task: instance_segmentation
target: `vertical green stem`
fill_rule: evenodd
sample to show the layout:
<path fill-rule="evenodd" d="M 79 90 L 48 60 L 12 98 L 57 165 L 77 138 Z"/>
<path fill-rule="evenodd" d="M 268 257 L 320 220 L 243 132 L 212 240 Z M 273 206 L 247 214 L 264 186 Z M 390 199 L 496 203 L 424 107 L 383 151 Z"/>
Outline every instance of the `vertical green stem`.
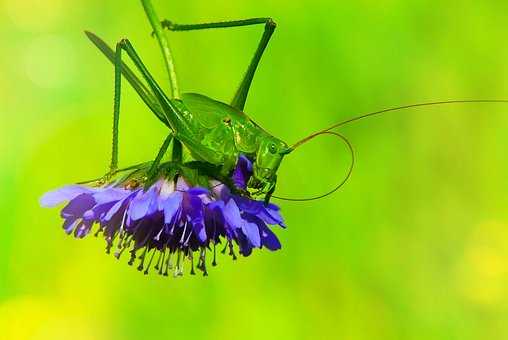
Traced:
<path fill-rule="evenodd" d="M 141 0 L 143 6 L 146 14 L 148 18 L 159 43 L 164 58 L 165 64 L 169 77 L 170 84 L 171 88 L 171 97 L 176 99 L 180 99 L 180 96 L 176 74 L 172 55 L 168 40 L 164 32 L 159 19 L 156 13 L 150 0 Z"/>

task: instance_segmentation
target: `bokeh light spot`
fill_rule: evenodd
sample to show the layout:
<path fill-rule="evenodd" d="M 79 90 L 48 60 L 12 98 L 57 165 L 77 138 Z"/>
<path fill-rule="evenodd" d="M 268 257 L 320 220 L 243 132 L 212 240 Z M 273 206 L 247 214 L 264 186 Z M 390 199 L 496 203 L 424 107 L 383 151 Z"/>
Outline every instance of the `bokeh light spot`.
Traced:
<path fill-rule="evenodd" d="M 495 221 L 489 221 L 478 225 L 471 235 L 470 240 L 465 250 L 462 262 L 460 266 L 459 285 L 464 296 L 470 301 L 481 305 L 496 306 L 508 296 L 508 251 L 506 247 L 508 240 L 507 224 Z"/>
<path fill-rule="evenodd" d="M 65 1 L 61 0 L 24 0 L 20 1 L 4 1 L 5 11 L 14 24 L 22 29 L 29 31 L 37 31 L 46 30 L 58 24 L 62 18 L 64 13 L 64 7 Z"/>
<path fill-rule="evenodd" d="M 23 58 L 24 68 L 28 77 L 36 86 L 44 89 L 48 89 L 66 86 L 73 74 L 75 62 L 74 63 L 75 54 L 71 45 L 63 38 L 57 36 L 49 35 L 33 40 L 25 50 Z"/>

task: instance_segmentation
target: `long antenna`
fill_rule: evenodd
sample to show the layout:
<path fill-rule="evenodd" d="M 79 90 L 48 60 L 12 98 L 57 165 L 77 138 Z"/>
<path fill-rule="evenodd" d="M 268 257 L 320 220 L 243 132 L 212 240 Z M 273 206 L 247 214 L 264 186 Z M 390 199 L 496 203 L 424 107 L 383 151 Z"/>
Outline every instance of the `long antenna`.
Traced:
<path fill-rule="evenodd" d="M 291 151 L 306 143 L 318 136 L 326 134 L 334 135 L 339 138 L 345 143 L 349 150 L 351 155 L 351 162 L 347 173 L 343 180 L 331 190 L 323 194 L 307 198 L 293 198 L 277 196 L 273 195 L 272 197 L 278 199 L 299 202 L 310 201 L 320 199 L 332 194 L 345 185 L 348 180 L 350 179 L 355 162 L 355 156 L 353 146 L 346 137 L 338 133 L 331 131 L 331 130 L 356 121 L 389 112 L 400 110 L 427 106 L 442 105 L 465 103 L 508 103 L 508 100 L 486 99 L 488 100 L 457 100 L 441 101 L 421 103 L 407 105 L 385 109 L 356 116 L 332 125 L 331 126 L 313 133 L 297 142 L 290 147 Z"/>
<path fill-rule="evenodd" d="M 322 130 L 317 131 L 297 142 L 290 148 L 293 149 L 297 147 L 318 135 L 331 130 L 339 127 L 362 119 L 389 112 L 406 109 L 420 107 L 438 105 L 445 105 L 463 103 L 508 103 L 508 100 L 494 100 L 488 99 L 486 100 L 457 100 L 441 101 L 421 103 L 389 108 L 369 113 L 364 114 L 342 121 Z"/>
<path fill-rule="evenodd" d="M 306 141 L 299 144 L 300 145 L 311 140 L 312 139 L 320 135 L 328 134 L 333 135 L 341 139 L 346 145 L 350 153 L 351 157 L 350 165 L 346 174 L 343 180 L 331 190 L 323 194 L 317 196 L 306 198 L 291 198 L 272 195 L 272 197 L 277 199 L 289 201 L 300 202 L 316 200 L 320 199 L 332 194 L 341 188 L 348 181 L 351 176 L 354 167 L 355 161 L 355 156 L 353 147 L 349 140 L 344 136 L 338 133 L 331 131 L 323 131 L 312 135 L 312 137 L 306 139 Z"/>

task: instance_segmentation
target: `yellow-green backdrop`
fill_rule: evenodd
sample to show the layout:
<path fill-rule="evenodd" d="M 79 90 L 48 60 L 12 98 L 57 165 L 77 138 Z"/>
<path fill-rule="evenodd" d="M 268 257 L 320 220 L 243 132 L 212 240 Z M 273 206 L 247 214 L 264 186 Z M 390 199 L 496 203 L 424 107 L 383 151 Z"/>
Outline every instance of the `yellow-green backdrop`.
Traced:
<path fill-rule="evenodd" d="M 508 339 L 508 136 L 508 106 L 486 104 L 428 108 L 394 113 L 360 122 L 341 130 L 354 142 L 358 160 L 351 182 L 330 198 L 304 204 L 280 202 L 289 229 L 277 231 L 284 245 L 280 252 L 260 251 L 234 262 L 224 255 L 207 278 L 187 276 L 180 279 L 145 276 L 104 253 L 104 241 L 90 237 L 77 241 L 63 233 L 57 209 L 43 210 L 37 205 L 41 193 L 64 184 L 103 175 L 109 159 L 114 69 L 84 37 L 84 28 L 95 32 L 111 43 L 128 36 L 161 83 L 167 84 L 160 56 L 139 1 L 59 0 L 1 0 L 0 13 L 0 338 L 10 340 L 113 339 L 370 339 Z M 355 114 L 394 105 L 440 99 L 508 98 L 507 2 L 496 1 L 363 0 L 359 1 L 281 0 L 217 1 L 193 0 L 153 0 L 160 16 L 187 23 L 271 15 L 279 25 L 257 74 L 245 110 L 266 129 L 290 143 L 319 128 Z M 225 101 L 231 98 L 261 34 L 262 27 L 170 34 L 181 87 Z M 340 180 L 349 162 L 344 147 L 325 137 L 289 156 L 280 170 L 279 194 L 303 195 L 321 192 Z M 153 158 L 166 131 L 126 85 L 122 105 L 120 159 L 123 166 Z"/>

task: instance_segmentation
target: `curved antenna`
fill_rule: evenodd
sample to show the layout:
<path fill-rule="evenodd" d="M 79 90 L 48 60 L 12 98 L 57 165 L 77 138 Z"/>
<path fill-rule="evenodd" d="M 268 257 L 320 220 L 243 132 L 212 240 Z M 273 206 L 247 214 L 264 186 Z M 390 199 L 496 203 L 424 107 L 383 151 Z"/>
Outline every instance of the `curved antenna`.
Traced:
<path fill-rule="evenodd" d="M 314 137 L 323 133 L 339 127 L 362 119 L 389 112 L 412 108 L 428 106 L 441 105 L 445 105 L 463 103 L 508 103 L 508 100 L 494 100 L 489 99 L 485 100 L 457 100 L 441 101 L 421 103 L 402 106 L 389 108 L 356 116 L 332 125 L 329 127 L 311 134 L 296 143 L 290 148 L 293 149 L 305 143 L 309 140 L 313 139 Z"/>
<path fill-rule="evenodd" d="M 329 134 L 334 135 L 342 140 L 347 146 L 351 154 L 351 163 L 345 178 L 335 187 L 331 190 L 323 194 L 308 198 L 290 198 L 273 195 L 272 197 L 277 199 L 298 202 L 310 201 L 320 199 L 332 194 L 345 185 L 351 176 L 355 161 L 354 149 L 348 139 L 344 136 L 331 130 L 356 121 L 378 115 L 389 112 L 419 107 L 467 103 L 508 103 L 508 100 L 488 99 L 481 99 L 479 100 L 453 100 L 429 102 L 413 104 L 389 108 L 364 114 L 350 118 L 332 125 L 326 128 L 313 133 L 297 142 L 288 149 L 288 153 L 318 136 L 325 134 Z"/>
<path fill-rule="evenodd" d="M 306 198 L 292 198 L 284 197 L 273 195 L 272 197 L 277 199 L 289 201 L 300 202 L 316 200 L 320 199 L 332 194 L 338 190 L 345 185 L 350 178 L 354 167 L 355 161 L 355 157 L 354 150 L 352 145 L 346 137 L 336 132 L 330 131 L 322 131 L 312 135 L 304 141 L 300 143 L 296 146 L 292 147 L 292 149 L 302 145 L 307 142 L 320 135 L 328 134 L 333 135 L 341 139 L 346 145 L 351 155 L 351 162 L 345 177 L 342 181 L 331 190 L 323 194 L 317 196 Z"/>

